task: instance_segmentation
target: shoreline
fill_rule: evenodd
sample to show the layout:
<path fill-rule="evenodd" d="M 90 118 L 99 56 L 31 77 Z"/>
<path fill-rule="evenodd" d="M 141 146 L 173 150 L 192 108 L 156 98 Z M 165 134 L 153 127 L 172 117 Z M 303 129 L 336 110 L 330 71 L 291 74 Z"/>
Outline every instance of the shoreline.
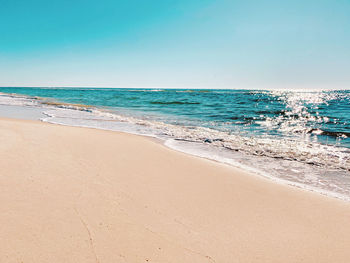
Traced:
<path fill-rule="evenodd" d="M 196 153 L 191 153 L 187 151 L 169 145 L 168 141 L 165 140 L 153 135 L 140 134 L 124 131 L 112 130 L 94 127 L 85 126 L 54 123 L 40 119 L 25 119 L 21 117 L 12 118 L 14 119 L 30 121 L 37 121 L 43 123 L 54 125 L 59 125 L 63 126 L 80 128 L 101 130 L 106 131 L 119 133 L 128 134 L 136 136 L 140 136 L 153 141 L 160 144 L 168 149 L 185 154 L 189 156 L 192 156 L 225 165 L 241 171 L 252 176 L 256 176 L 273 182 L 274 183 L 287 186 L 294 187 L 301 190 L 313 193 L 343 201 L 350 202 L 350 197 L 333 192 L 313 187 L 309 185 L 295 182 L 279 178 L 269 174 L 256 169 L 254 166 L 249 166 L 238 164 L 239 163 L 234 164 L 206 156 L 202 156 Z M 16 108 L 16 110 L 19 108 L 23 108 L 23 106 L 11 106 Z M 4 118 L 13 119 L 10 117 L 4 117 L 0 116 L 0 119 Z M 46 116 L 41 116 L 44 118 Z"/>
<path fill-rule="evenodd" d="M 177 149 L 171 146 L 167 145 L 167 141 L 160 144 L 162 144 L 169 149 L 186 154 L 192 156 L 211 161 L 228 166 L 241 171 L 246 174 L 248 174 L 251 176 L 255 176 L 269 181 L 276 184 L 280 185 L 287 186 L 308 192 L 327 197 L 328 198 L 339 200 L 345 202 L 350 203 L 350 197 L 345 195 L 338 194 L 338 193 L 322 189 L 317 188 L 306 184 L 295 182 L 277 177 L 261 171 L 257 169 L 253 166 L 248 166 L 240 164 L 234 164 L 227 162 L 208 157 L 202 156 L 198 154 L 192 153 L 187 152 L 180 149 Z M 149 136 L 139 135 L 140 136 L 148 137 Z M 88 126 L 83 128 L 89 128 Z M 122 132 L 127 134 L 127 132 Z M 77 127 L 79 126 L 74 126 Z"/>
<path fill-rule="evenodd" d="M 241 157 L 246 158 L 245 153 L 239 153 L 243 156 L 230 156 L 227 158 L 221 151 L 218 146 L 213 145 L 202 145 L 204 142 L 190 141 L 187 146 L 179 145 L 176 136 L 173 138 L 163 137 L 153 131 L 141 130 L 137 131 L 137 120 L 135 123 L 127 117 L 122 115 L 119 116 L 113 110 L 90 105 L 74 104 L 58 101 L 53 98 L 47 98 L 35 96 L 33 97 L 25 95 L 15 94 L 0 93 L 0 95 L 8 96 L 15 98 L 19 98 L 30 99 L 33 105 L 29 106 L 21 105 L 0 105 L 0 107 L 14 107 L 13 112 L 17 111 L 17 115 L 20 115 L 19 119 L 22 119 L 23 114 L 27 109 L 32 108 L 31 110 L 35 120 L 39 120 L 43 122 L 67 126 L 88 128 L 112 131 L 121 132 L 143 136 L 157 140 L 167 147 L 176 151 L 222 163 L 245 171 L 254 175 L 266 178 L 278 184 L 287 185 L 308 191 L 349 202 L 350 202 L 350 193 L 345 186 L 350 184 L 350 180 L 344 177 L 344 188 L 341 183 L 336 181 L 340 178 L 335 178 L 336 185 L 331 187 L 332 181 L 328 182 L 329 178 L 323 178 L 324 174 L 308 176 L 307 172 L 311 172 L 310 167 L 305 167 L 305 171 L 301 170 L 301 177 L 298 173 L 290 174 L 293 169 L 277 172 L 269 167 L 265 168 L 264 165 L 257 165 L 254 161 L 259 161 L 258 158 L 265 158 L 265 162 L 270 161 L 274 162 L 275 158 L 266 156 L 250 155 L 250 161 L 240 162 Z M 45 112 L 56 109 L 81 112 L 87 111 L 94 115 L 104 114 L 117 116 L 113 121 L 122 125 L 111 128 L 80 123 L 76 124 L 74 122 L 56 121 L 54 116 Z M 297 160 L 285 160 L 287 163 L 278 163 L 282 165 L 293 167 L 295 163 L 300 164 Z M 125 123 L 136 126 L 126 128 Z M 312 167 L 316 169 L 321 169 L 317 166 Z M 139 126 L 146 125 L 148 123 L 143 123 Z M 88 119 L 92 116 L 84 116 Z M 13 114 L 8 116 L 13 118 Z M 74 120 L 79 117 L 74 116 Z M 117 119 L 121 116 L 123 119 Z M 204 150 L 204 147 L 210 146 Z M 334 171 L 329 170 L 331 174 Z M 322 181 L 326 181 L 325 185 Z M 101 118 L 101 121 L 105 119 Z"/>
<path fill-rule="evenodd" d="M 253 176 L 233 167 L 176 151 L 143 136 L 96 129 L 58 125 L 34 121 L 0 118 L 0 164 L 2 168 L 0 188 L 0 199 L 3 204 L 0 209 L 0 240 L 4 245 L 0 250 L 0 258 L 2 262 L 111 262 L 328 262 L 346 262 L 350 255 L 350 207 L 349 203 L 286 185 L 282 185 L 258 176 Z"/>

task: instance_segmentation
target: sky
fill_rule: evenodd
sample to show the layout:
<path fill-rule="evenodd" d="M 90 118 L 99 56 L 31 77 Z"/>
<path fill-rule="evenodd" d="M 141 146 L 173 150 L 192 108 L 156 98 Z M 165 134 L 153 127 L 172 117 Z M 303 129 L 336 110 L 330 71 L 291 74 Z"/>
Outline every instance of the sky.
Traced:
<path fill-rule="evenodd" d="M 0 0 L 0 86 L 56 86 L 119 87 L 238 88 L 350 88 L 350 0 L 255 0 L 98 0 Z"/>

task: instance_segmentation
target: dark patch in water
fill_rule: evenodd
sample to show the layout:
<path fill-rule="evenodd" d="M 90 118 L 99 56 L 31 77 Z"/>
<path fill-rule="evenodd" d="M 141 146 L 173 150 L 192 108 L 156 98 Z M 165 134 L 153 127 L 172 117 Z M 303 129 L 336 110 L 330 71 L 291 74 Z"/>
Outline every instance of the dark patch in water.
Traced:
<path fill-rule="evenodd" d="M 195 102 L 187 102 L 175 101 L 167 102 L 157 101 L 153 101 L 149 103 L 152 104 L 167 105 L 186 105 L 199 104 L 201 103 Z"/>
<path fill-rule="evenodd" d="M 256 111 L 256 114 L 265 114 L 280 115 L 285 115 L 285 112 L 284 111 L 280 111 L 266 110 L 262 110 L 260 111 Z"/>
<path fill-rule="evenodd" d="M 314 131 L 318 132 L 316 131 L 321 131 L 320 134 L 323 135 L 329 136 L 332 137 L 341 137 L 343 136 L 350 137 L 350 132 L 337 132 L 322 130 L 316 129 L 312 129 L 307 132 L 309 133 L 313 133 Z"/>

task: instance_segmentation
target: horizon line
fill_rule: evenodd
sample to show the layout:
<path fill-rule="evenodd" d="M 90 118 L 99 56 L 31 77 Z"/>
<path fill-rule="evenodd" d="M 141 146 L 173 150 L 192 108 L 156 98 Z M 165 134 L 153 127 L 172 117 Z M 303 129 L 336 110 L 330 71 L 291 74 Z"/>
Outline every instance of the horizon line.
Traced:
<path fill-rule="evenodd" d="M 319 88 L 310 86 L 310 87 L 301 86 L 297 87 L 296 86 L 290 87 L 292 86 L 286 87 L 288 86 L 282 87 L 271 87 L 273 86 L 268 87 L 264 86 L 265 87 L 216 87 L 218 88 L 210 87 L 163 87 L 156 86 L 154 87 L 148 87 L 150 86 L 144 87 L 122 87 L 100 86 L 70 86 L 66 85 L 58 86 L 48 86 L 44 85 L 36 86 L 14 86 L 0 86 L 0 88 L 32 88 L 53 89 L 57 89 L 61 88 L 62 89 L 66 88 L 77 89 L 143 89 L 150 90 L 154 89 L 161 90 L 177 89 L 202 90 L 270 90 L 293 91 L 320 91 L 335 90 L 333 91 L 340 90 L 350 90 L 350 87 L 325 88 Z"/>

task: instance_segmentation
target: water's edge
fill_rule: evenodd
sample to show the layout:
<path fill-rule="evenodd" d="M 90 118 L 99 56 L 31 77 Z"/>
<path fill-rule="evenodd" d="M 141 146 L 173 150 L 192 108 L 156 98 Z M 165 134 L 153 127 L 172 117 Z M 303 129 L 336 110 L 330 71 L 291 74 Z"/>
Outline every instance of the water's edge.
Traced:
<path fill-rule="evenodd" d="M 193 141 L 188 141 L 166 135 L 156 129 L 147 127 L 142 123 L 129 123 L 127 118 L 122 119 L 109 116 L 111 113 L 107 110 L 101 108 L 84 105 L 78 105 L 54 102 L 46 103 L 39 98 L 32 98 L 25 96 L 16 96 L 11 94 L 0 93 L 0 96 L 6 96 L 12 100 L 13 105 L 0 104 L 0 111 L 6 115 L 5 108 L 12 109 L 12 114 L 3 117 L 13 117 L 15 112 L 27 119 L 31 118 L 49 123 L 64 125 L 115 131 L 155 138 L 167 147 L 180 152 L 226 164 L 255 175 L 264 177 L 281 184 L 288 185 L 346 201 L 350 201 L 350 194 L 338 188 L 344 181 L 349 179 L 340 177 L 334 181 L 327 181 L 328 179 L 319 180 L 319 177 L 311 176 L 308 179 L 303 176 L 299 179 L 297 175 L 283 174 L 279 176 L 270 172 L 269 168 L 263 169 L 256 168 L 261 164 L 271 161 L 270 157 L 254 156 L 246 157 L 240 153 L 213 145 L 209 145 Z M 293 172 L 293 164 L 298 169 L 300 168 L 298 163 L 290 160 L 279 160 L 276 165 L 285 166 Z M 251 163 L 257 164 L 252 167 Z M 343 189 L 347 190 L 346 185 Z M 84 120 L 79 123 L 78 120 Z M 313 166 L 309 169 L 315 169 Z"/>

